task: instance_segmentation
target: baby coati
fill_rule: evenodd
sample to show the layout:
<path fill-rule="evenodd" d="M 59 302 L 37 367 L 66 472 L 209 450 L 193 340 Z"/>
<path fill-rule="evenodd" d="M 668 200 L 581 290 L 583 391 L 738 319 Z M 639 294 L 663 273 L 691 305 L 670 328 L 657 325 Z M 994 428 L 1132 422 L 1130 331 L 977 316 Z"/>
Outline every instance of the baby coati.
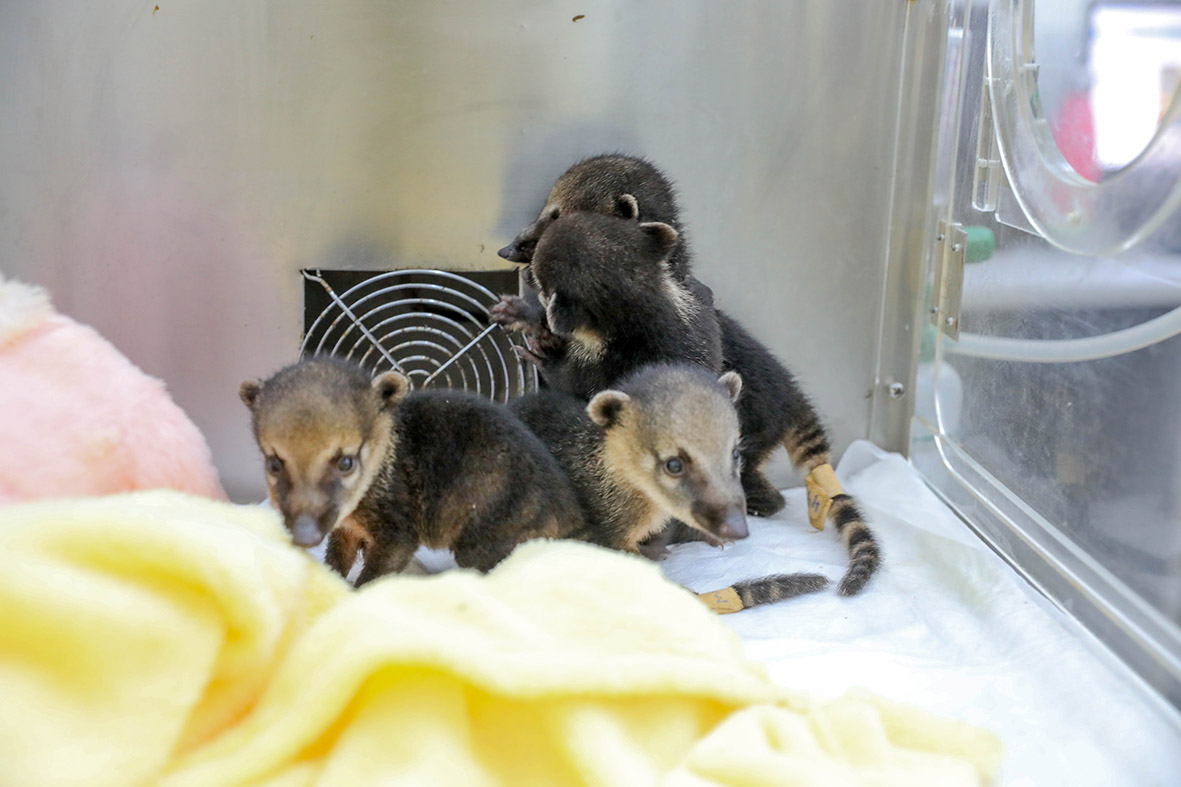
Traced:
<path fill-rule="evenodd" d="M 830 440 L 821 420 L 789 370 L 770 351 L 727 314 L 715 309 L 724 370 L 739 371 L 744 381 L 744 394 L 737 404 L 742 433 L 742 480 L 748 512 L 766 517 L 784 508 L 784 498 L 760 470 L 776 446 L 783 444 L 796 468 L 807 473 L 830 462 Z M 500 255 L 515 262 L 530 263 L 554 223 L 580 210 L 647 223 L 663 223 L 678 230 L 675 246 L 665 259 L 674 286 L 664 285 L 663 292 L 672 304 L 691 300 L 713 311 L 712 292 L 690 274 L 690 253 L 681 224 L 675 191 L 669 179 L 649 162 L 630 156 L 606 154 L 579 161 L 557 180 L 537 221 L 522 231 Z M 878 547 L 850 496 L 836 495 L 828 513 L 851 556 L 850 566 L 838 589 L 849 596 L 860 591 L 881 562 Z M 563 356 L 563 332 L 545 324 L 545 317 L 521 298 L 505 298 L 496 309 L 495 317 L 508 326 L 523 331 L 531 351 L 529 359 L 541 365 Z M 567 263 L 584 265 L 586 258 L 569 256 Z M 675 335 L 664 339 L 665 344 L 675 340 Z"/>
<path fill-rule="evenodd" d="M 331 357 L 317 357 L 284 368 L 266 381 L 249 380 L 241 384 L 240 395 L 251 411 L 253 431 L 264 457 L 270 502 L 280 512 L 295 544 L 312 547 L 329 535 L 325 562 L 346 576 L 360 548 L 365 562 L 357 581 L 358 586 L 383 574 L 403 570 L 420 544 L 437 549 L 452 549 L 457 565 L 487 571 L 526 539 L 559 538 L 584 529 L 582 510 L 568 479 L 543 443 L 506 408 L 471 394 L 453 391 L 410 392 L 407 378 L 393 371 L 373 377 L 356 364 Z"/>
<path fill-rule="evenodd" d="M 529 263 L 532 259 L 537 242 L 551 223 L 563 215 L 576 212 L 595 213 L 642 221 L 658 221 L 669 224 L 680 234 L 681 238 L 669 259 L 669 267 L 679 280 L 688 275 L 688 247 L 679 218 L 673 184 L 655 167 L 644 159 L 618 154 L 605 154 L 583 160 L 570 167 L 555 183 L 537 219 L 517 235 L 511 243 L 497 252 L 502 258 L 518 263 Z"/>
<path fill-rule="evenodd" d="M 678 518 L 714 544 L 744 538 L 748 535 L 740 474 L 739 423 L 732 403 L 742 389 L 741 377 L 732 371 L 718 378 L 695 365 L 683 364 L 657 364 L 647 366 L 586 402 L 561 391 L 546 390 L 517 399 L 509 405 L 546 444 L 571 479 L 585 515 L 586 527 L 578 538 L 612 548 L 640 554 L 647 539 L 663 530 L 671 518 Z M 771 576 L 733 586 L 745 608 L 823 589 L 828 580 L 815 573 Z"/>
<path fill-rule="evenodd" d="M 721 370 L 722 358 L 718 324 L 711 304 L 687 295 L 669 271 L 669 256 L 677 246 L 679 234 L 672 226 L 658 222 L 642 223 L 594 213 L 573 213 L 553 221 L 538 242 L 528 269 L 544 311 L 544 321 L 519 298 L 505 298 L 492 309 L 492 320 L 525 333 L 531 355 L 550 387 L 587 399 L 645 364 L 667 361 L 682 361 L 696 364 L 716 373 Z"/>

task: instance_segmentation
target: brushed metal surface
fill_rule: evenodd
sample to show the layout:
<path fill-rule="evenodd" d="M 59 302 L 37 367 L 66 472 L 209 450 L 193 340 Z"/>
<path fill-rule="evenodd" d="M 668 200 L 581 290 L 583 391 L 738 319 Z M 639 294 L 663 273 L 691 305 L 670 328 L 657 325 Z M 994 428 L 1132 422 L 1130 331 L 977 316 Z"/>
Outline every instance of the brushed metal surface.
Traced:
<path fill-rule="evenodd" d="M 238 3 L 225 0 L 46 2 L 0 5 L 0 269 L 48 287 L 61 310 L 93 325 L 145 370 L 161 378 L 209 439 L 226 486 L 238 500 L 260 497 L 262 476 L 236 389 L 241 378 L 267 373 L 296 356 L 301 322 L 300 267 L 375 268 L 417 266 L 469 269 L 503 267 L 494 252 L 536 213 L 553 179 L 580 156 L 611 149 L 645 154 L 678 181 L 701 279 L 796 371 L 835 432 L 837 449 L 868 432 L 884 280 L 906 2 L 651 3 L 397 2 Z M 772 475 L 789 482 L 785 460 Z M 902 448 L 902 432 L 882 441 Z"/>

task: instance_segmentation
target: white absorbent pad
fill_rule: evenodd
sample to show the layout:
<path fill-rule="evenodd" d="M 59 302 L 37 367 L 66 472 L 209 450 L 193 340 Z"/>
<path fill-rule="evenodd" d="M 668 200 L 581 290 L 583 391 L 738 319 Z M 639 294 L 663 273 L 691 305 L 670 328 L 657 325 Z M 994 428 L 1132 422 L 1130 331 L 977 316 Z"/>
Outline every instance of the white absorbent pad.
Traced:
<path fill-rule="evenodd" d="M 777 683 L 834 697 L 857 686 L 979 725 L 1000 734 L 1007 745 L 1000 785 L 1181 785 L 1181 716 L 1153 697 L 1073 621 L 1038 594 L 979 539 L 927 487 L 906 460 L 860 440 L 847 449 L 837 473 L 847 492 L 856 498 L 883 550 L 883 566 L 860 596 L 838 597 L 834 586 L 846 567 L 845 550 L 831 527 L 818 533 L 807 522 L 803 488 L 786 490 L 787 508 L 773 519 L 750 519 L 750 538 L 718 550 L 699 542 L 675 546 L 663 565 L 667 577 L 700 593 L 767 574 L 804 571 L 825 573 L 834 583 L 828 591 L 722 617 L 743 638 L 748 655 L 766 664 Z"/>

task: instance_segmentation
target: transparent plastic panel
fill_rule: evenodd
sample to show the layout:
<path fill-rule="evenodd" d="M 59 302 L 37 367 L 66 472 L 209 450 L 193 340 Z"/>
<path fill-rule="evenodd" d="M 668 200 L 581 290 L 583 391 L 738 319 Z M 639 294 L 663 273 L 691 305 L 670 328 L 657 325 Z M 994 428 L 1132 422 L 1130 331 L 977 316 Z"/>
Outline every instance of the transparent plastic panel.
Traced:
<path fill-rule="evenodd" d="M 1176 100 L 1181 69 L 1181 7 L 1174 5 L 1052 0 L 1040 15 L 1034 0 L 997 0 L 989 7 L 987 83 L 1002 162 L 1015 196 L 1037 232 L 1059 248 L 1086 254 L 1116 253 L 1142 242 L 1171 218 L 1181 202 L 1181 103 Z M 1037 52 L 1049 48 L 1047 75 L 1062 71 L 1067 76 L 1044 80 Z M 1061 98 L 1047 107 L 1040 85 L 1060 86 Z M 1043 39 L 1054 43 L 1042 48 Z"/>
<path fill-rule="evenodd" d="M 1181 6 L 1112 4 L 1087 0 L 976 0 L 953 20 L 952 37 L 962 42 L 962 55 L 945 80 L 959 87 L 958 102 L 945 105 L 941 123 L 936 213 L 947 223 L 968 236 L 957 342 L 927 325 L 919 373 L 912 454 L 915 463 L 991 543 L 1049 596 L 1076 615 L 1175 705 L 1181 706 L 1181 337 L 1181 183 L 1181 105 L 1176 83 L 1181 70 Z M 1109 94 L 1122 82 L 1126 100 L 1114 110 Z M 933 241 L 927 265 L 934 273 L 938 247 Z M 955 290 L 931 279 L 931 293 Z M 1131 68 L 1112 51 L 1136 60 Z M 1117 123 L 1120 111 L 1135 122 Z"/>

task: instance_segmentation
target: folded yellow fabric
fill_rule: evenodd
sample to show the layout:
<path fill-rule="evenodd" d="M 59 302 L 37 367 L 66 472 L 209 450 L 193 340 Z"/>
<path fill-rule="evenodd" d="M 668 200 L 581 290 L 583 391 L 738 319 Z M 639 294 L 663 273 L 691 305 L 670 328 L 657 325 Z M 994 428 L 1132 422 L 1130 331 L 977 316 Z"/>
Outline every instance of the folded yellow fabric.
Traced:
<path fill-rule="evenodd" d="M 991 777 L 999 760 L 999 743 L 988 733 L 867 695 L 818 704 L 778 688 L 742 656 L 738 640 L 692 596 L 641 560 L 576 543 L 527 543 L 487 577 L 459 570 L 435 577 L 393 577 L 355 592 L 292 546 L 271 512 L 161 492 L 0 508 L 0 784 L 310 785 L 315 784 L 545 785 L 979 784 Z"/>

